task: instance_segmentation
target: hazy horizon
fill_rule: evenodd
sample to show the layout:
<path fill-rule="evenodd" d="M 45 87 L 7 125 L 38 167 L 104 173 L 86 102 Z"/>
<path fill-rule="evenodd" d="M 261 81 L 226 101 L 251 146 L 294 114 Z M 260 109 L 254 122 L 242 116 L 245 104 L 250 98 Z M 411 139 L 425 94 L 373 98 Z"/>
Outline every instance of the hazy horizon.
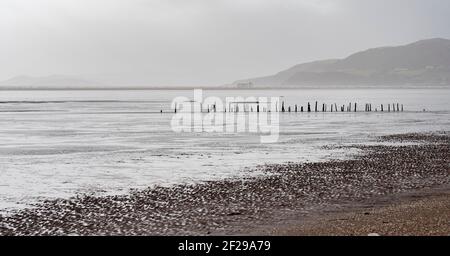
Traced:
<path fill-rule="evenodd" d="M 450 2 L 445 0 L 422 1 L 418 0 L 390 0 L 374 1 L 348 0 L 334 1 L 330 0 L 244 1 L 220 0 L 215 1 L 197 0 L 187 2 L 179 0 L 134 0 L 130 1 L 112 0 L 89 1 L 85 0 L 5 0 L 0 3 L 0 29 L 2 36 L 0 43 L 1 64 L 0 81 L 22 75 L 33 76 L 70 75 L 93 79 L 109 85 L 138 86 L 206 86 L 226 84 L 239 79 L 272 74 L 299 63 L 332 58 L 343 58 L 358 51 L 381 46 L 401 45 L 428 38 L 450 38 L 448 27 L 450 23 Z"/>

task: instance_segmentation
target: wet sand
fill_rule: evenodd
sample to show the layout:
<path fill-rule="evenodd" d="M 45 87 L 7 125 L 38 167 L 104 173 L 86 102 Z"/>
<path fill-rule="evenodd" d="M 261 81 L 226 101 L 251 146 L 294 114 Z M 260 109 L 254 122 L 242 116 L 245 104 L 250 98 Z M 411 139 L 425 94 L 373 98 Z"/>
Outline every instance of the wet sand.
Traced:
<path fill-rule="evenodd" d="M 81 196 L 67 200 L 63 199 L 44 202 L 35 208 L 22 210 L 12 215 L 0 217 L 0 234 L 5 235 L 211 235 L 284 235 L 366 235 L 374 232 L 384 235 L 423 235 L 448 234 L 450 168 L 449 147 L 450 137 L 448 133 L 434 134 L 410 134 L 382 137 L 379 141 L 400 142 L 418 142 L 418 145 L 381 145 L 367 146 L 355 145 L 364 152 L 349 160 L 339 160 L 320 163 L 296 163 L 262 166 L 257 170 L 265 172 L 266 176 L 207 182 L 196 185 L 182 185 L 168 188 L 164 187 L 135 191 L 123 196 Z"/>
<path fill-rule="evenodd" d="M 377 236 L 450 236 L 450 186 L 443 186 L 445 187 L 428 190 L 422 190 L 397 196 L 394 198 L 387 198 L 384 202 L 379 199 L 375 202 L 353 207 L 339 211 L 323 212 L 310 218 L 306 221 L 293 223 L 289 226 L 277 226 L 266 230 L 266 235 L 312 236 L 366 236 L 370 235 Z"/>

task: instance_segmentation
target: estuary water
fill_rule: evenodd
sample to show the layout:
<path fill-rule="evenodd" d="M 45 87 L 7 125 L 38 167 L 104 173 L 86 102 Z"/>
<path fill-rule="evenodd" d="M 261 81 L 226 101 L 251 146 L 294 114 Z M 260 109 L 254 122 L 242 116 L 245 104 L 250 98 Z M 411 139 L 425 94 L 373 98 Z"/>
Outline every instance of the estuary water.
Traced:
<path fill-rule="evenodd" d="M 332 158 L 344 158 L 355 152 L 341 149 L 330 150 L 323 146 L 369 142 L 379 135 L 414 132 L 450 131 L 450 89 L 312 89 L 308 90 L 211 90 L 203 91 L 203 97 L 213 96 L 224 98 L 229 96 L 256 97 L 281 97 L 287 106 L 306 106 L 307 102 L 319 101 L 320 110 L 323 103 L 341 105 L 358 102 L 358 112 L 280 113 L 280 134 L 277 143 L 266 144 L 260 143 L 260 134 L 246 132 L 240 133 L 205 132 L 175 133 L 170 126 L 174 111 L 169 108 L 174 97 L 183 96 L 193 99 L 193 90 L 104 90 L 0 91 L 0 213 L 27 207 L 46 199 L 71 197 L 81 193 L 108 194 L 125 193 L 131 189 L 187 183 L 260 174 L 251 170 L 254 166 L 272 163 L 322 161 Z M 379 112 L 380 104 L 398 103 L 404 104 L 404 112 Z M 364 103 L 372 103 L 378 112 L 364 112 Z"/>

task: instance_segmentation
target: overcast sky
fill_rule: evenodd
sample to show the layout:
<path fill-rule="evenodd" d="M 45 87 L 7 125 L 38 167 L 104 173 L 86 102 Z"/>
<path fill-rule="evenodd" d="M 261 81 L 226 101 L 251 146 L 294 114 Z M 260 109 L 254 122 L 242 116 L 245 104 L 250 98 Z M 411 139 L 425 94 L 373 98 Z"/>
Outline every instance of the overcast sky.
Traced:
<path fill-rule="evenodd" d="M 238 79 L 271 74 L 301 62 L 330 58 L 342 58 L 356 51 L 379 46 L 405 44 L 421 39 L 437 37 L 450 38 L 450 0 L 445 0 L 0 0 L 0 81 L 19 75 L 45 76 L 55 74 L 83 76 L 105 81 L 112 84 L 161 86 L 168 85 L 221 85 Z"/>

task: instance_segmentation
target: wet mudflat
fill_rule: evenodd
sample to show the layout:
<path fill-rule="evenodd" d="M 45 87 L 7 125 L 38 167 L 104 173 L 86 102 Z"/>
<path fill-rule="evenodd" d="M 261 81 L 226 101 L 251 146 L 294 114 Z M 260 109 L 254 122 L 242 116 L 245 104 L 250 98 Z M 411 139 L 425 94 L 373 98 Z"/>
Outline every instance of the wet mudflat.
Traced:
<path fill-rule="evenodd" d="M 257 171 L 262 171 L 268 174 L 262 176 L 207 182 L 195 185 L 181 185 L 170 187 L 161 187 L 133 191 L 126 195 L 97 197 L 87 195 L 73 198 L 47 201 L 34 208 L 21 210 L 11 215 L 0 217 L 0 234 L 5 235 L 168 235 L 245 234 L 263 233 L 265 228 L 284 224 L 293 220 L 307 219 L 329 209 L 344 209 L 348 206 L 370 202 L 379 197 L 400 195 L 405 192 L 416 191 L 450 184 L 449 146 L 450 138 L 448 133 L 434 134 L 409 134 L 380 137 L 380 141 L 397 142 L 420 142 L 420 144 L 355 146 L 365 152 L 349 160 L 339 160 L 316 163 L 294 163 L 260 166 Z"/>

